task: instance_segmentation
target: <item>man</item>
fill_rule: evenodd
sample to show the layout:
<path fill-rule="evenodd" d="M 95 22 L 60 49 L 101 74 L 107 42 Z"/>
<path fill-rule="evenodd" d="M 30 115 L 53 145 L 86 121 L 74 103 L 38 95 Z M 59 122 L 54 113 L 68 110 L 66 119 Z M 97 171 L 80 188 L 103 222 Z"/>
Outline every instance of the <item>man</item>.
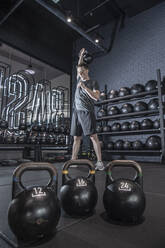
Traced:
<path fill-rule="evenodd" d="M 89 135 L 92 142 L 97 157 L 96 170 L 104 170 L 104 166 L 102 160 L 100 143 L 98 137 L 96 133 L 96 120 L 94 110 L 94 100 L 96 101 L 100 98 L 100 93 L 98 87 L 97 82 L 90 79 L 89 76 L 89 70 L 87 65 L 83 63 L 83 55 L 86 49 L 82 48 L 79 54 L 79 59 L 77 69 L 77 85 L 75 93 L 74 108 L 72 119 L 71 128 L 71 135 L 74 136 L 74 141 L 72 149 L 72 160 L 78 159 L 77 158 L 77 157 L 80 147 L 83 132 L 85 136 Z"/>

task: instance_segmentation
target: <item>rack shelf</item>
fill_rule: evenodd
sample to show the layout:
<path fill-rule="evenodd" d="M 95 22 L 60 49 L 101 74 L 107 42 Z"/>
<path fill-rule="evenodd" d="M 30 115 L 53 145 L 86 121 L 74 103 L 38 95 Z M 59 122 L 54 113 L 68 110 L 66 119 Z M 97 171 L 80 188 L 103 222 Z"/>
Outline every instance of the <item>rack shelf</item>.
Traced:
<path fill-rule="evenodd" d="M 0 144 L 0 150 L 7 150 L 5 149 L 10 150 L 8 149 L 20 150 L 25 149 L 23 148 L 28 147 L 33 149 L 37 146 L 39 146 L 42 147 L 40 148 L 44 150 L 45 149 L 50 149 L 48 148 L 56 150 L 63 149 L 67 149 L 70 147 L 68 146 L 60 146 L 45 144 Z"/>
<path fill-rule="evenodd" d="M 135 154 L 139 153 L 137 154 L 150 155 L 160 155 L 162 151 L 160 150 L 104 150 L 104 152 L 106 152 L 114 154 Z"/>
<path fill-rule="evenodd" d="M 97 103 L 94 104 L 97 105 L 101 105 L 109 103 L 115 103 L 119 102 L 120 103 L 127 100 L 131 100 L 132 101 L 140 99 L 140 100 L 143 99 L 147 99 L 153 97 L 154 95 L 158 95 L 158 90 L 156 89 L 157 90 L 153 90 L 149 92 L 142 92 L 135 95 L 129 95 L 122 97 L 118 97 L 111 99 L 109 99 L 97 102 Z"/>
<path fill-rule="evenodd" d="M 126 131 L 110 132 L 106 132 L 96 133 L 99 135 L 108 135 L 106 134 L 113 136 L 129 135 L 133 135 L 144 134 L 160 133 L 160 129 L 148 129 L 146 130 L 140 130 Z"/>
<path fill-rule="evenodd" d="M 133 112 L 126 114 L 120 114 L 109 116 L 100 117 L 95 120 L 99 121 L 108 120 L 125 119 L 128 119 L 134 117 L 139 118 L 143 116 L 154 116 L 158 114 L 159 112 L 159 110 L 148 110 L 146 111 L 137 112 Z"/>

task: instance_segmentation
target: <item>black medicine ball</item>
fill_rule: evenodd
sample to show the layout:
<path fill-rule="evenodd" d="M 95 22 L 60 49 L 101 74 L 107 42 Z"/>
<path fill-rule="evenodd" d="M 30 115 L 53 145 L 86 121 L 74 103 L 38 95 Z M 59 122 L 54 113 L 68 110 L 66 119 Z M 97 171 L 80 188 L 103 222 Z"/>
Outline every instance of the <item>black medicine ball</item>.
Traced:
<path fill-rule="evenodd" d="M 156 150 L 161 148 L 161 140 L 159 136 L 154 135 L 152 136 L 151 136 L 147 139 L 145 144 L 147 148 L 147 149 Z"/>
<path fill-rule="evenodd" d="M 108 115 L 115 115 L 119 114 L 119 110 L 118 107 L 114 106 L 110 107 L 108 109 Z"/>
<path fill-rule="evenodd" d="M 148 104 L 148 109 L 151 110 L 157 110 L 159 107 L 159 103 L 157 98 L 153 98 L 155 99 L 151 99 Z"/>
<path fill-rule="evenodd" d="M 111 130 L 112 132 L 116 132 L 121 130 L 121 124 L 117 122 L 115 123 L 111 126 Z"/>
<path fill-rule="evenodd" d="M 140 128 L 140 123 L 137 121 L 132 121 L 130 125 L 130 129 L 133 131 L 134 130 L 139 130 Z"/>
<path fill-rule="evenodd" d="M 155 80 L 149 80 L 145 85 L 145 91 L 149 92 L 150 91 L 155 90 L 157 87 L 157 81 Z"/>
<path fill-rule="evenodd" d="M 130 89 L 127 87 L 121 87 L 119 91 L 119 97 L 122 97 L 130 94 Z"/>
<path fill-rule="evenodd" d="M 148 107 L 147 103 L 141 101 L 137 102 L 134 106 L 134 111 L 136 112 L 145 111 L 149 108 Z"/>
<path fill-rule="evenodd" d="M 143 85 L 139 84 L 134 84 L 131 88 L 131 94 L 134 95 L 138 93 L 140 93 L 144 91 L 145 89 Z"/>
<path fill-rule="evenodd" d="M 110 90 L 107 96 L 108 99 L 112 99 L 118 97 L 118 91 L 114 90 Z"/>
<path fill-rule="evenodd" d="M 123 104 L 121 109 L 120 110 L 121 113 L 124 114 L 130 113 L 133 112 L 133 106 L 131 104 L 127 103 L 126 103 L 124 104 Z"/>

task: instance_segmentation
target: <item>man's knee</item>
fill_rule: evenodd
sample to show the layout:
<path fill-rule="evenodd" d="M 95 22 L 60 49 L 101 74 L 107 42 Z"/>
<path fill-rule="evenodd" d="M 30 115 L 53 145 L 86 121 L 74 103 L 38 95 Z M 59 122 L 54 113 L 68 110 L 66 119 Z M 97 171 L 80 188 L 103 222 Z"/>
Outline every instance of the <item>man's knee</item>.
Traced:
<path fill-rule="evenodd" d="M 74 136 L 74 142 L 80 142 L 82 138 L 82 136 Z"/>

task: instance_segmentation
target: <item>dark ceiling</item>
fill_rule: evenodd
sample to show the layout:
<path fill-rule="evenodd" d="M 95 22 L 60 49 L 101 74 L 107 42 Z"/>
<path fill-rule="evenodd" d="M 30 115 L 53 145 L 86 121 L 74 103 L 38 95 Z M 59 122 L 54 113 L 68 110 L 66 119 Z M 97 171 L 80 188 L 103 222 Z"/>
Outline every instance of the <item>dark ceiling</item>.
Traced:
<path fill-rule="evenodd" d="M 80 37 L 80 35 L 39 4 L 34 0 L 0 0 L 0 40 L 33 56 L 65 72 L 70 73 L 72 65 L 72 46 L 74 40 Z M 134 16 L 164 1 L 165 0 L 58 0 L 41 0 L 53 8 L 57 9 L 65 15 L 72 14 L 74 22 L 80 27 L 90 36 L 91 31 L 96 32 L 99 27 L 106 24 L 123 15 L 130 17 Z M 11 11 L 14 6 L 20 2 L 19 6 Z"/>

